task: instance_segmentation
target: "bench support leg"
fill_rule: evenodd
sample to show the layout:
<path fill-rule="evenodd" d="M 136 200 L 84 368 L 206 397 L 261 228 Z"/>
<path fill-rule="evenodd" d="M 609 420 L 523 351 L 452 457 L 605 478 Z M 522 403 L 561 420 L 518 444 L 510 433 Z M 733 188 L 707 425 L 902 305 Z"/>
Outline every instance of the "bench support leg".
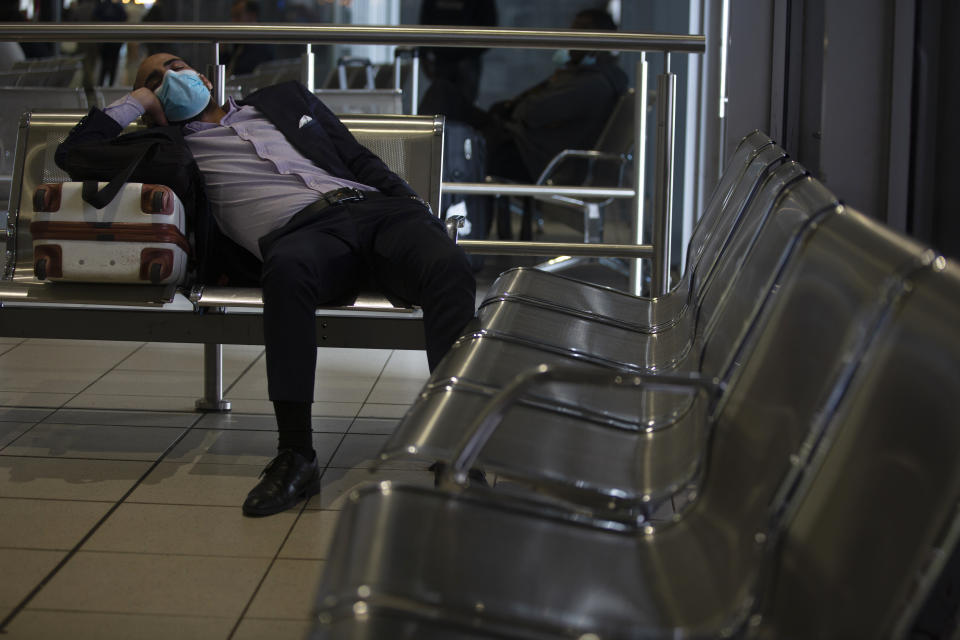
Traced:
<path fill-rule="evenodd" d="M 197 400 L 195 404 L 196 410 L 201 411 L 227 412 L 231 410 L 231 403 L 223 398 L 222 353 L 222 344 L 204 344 L 203 361 L 203 397 Z"/>

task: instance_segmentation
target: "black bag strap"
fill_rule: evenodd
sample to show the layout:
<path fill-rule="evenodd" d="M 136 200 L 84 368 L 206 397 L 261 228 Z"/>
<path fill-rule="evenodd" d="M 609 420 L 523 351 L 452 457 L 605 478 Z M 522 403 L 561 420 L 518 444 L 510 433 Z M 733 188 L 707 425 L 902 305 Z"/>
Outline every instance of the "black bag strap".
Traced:
<path fill-rule="evenodd" d="M 108 205 L 116 196 L 135 170 L 144 160 L 148 160 L 147 155 L 151 154 L 150 159 L 162 142 L 158 140 L 145 145 L 141 151 L 137 154 L 127 167 L 118 173 L 101 189 L 97 181 L 84 181 L 82 185 L 81 198 L 96 209 L 101 209 Z"/>

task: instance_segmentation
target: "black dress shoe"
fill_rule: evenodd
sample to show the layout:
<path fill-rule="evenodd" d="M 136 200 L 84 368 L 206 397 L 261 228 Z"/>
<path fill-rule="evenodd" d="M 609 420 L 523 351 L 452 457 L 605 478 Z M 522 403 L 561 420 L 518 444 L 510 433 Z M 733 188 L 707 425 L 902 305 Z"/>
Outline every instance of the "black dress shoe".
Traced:
<path fill-rule="evenodd" d="M 318 493 L 320 489 L 320 478 L 316 455 L 309 459 L 291 449 L 284 449 L 269 463 L 261 474 L 261 480 L 249 493 L 243 505 L 243 513 L 248 516 L 264 516 L 274 514 L 289 509 L 303 499 Z"/>

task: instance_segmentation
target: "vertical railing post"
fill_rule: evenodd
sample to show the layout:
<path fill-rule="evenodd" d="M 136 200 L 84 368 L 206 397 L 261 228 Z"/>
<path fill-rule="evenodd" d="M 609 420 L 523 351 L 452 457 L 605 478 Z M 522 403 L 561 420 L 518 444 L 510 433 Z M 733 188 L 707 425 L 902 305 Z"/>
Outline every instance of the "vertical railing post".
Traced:
<path fill-rule="evenodd" d="M 315 55 L 312 48 L 312 44 L 307 43 L 305 53 L 303 54 L 302 69 L 303 83 L 312 94 L 315 90 Z"/>
<path fill-rule="evenodd" d="M 676 75 L 670 72 L 670 52 L 665 54 L 664 73 L 658 76 L 657 121 L 657 147 L 653 229 L 654 258 L 651 296 L 656 297 L 661 296 L 669 290 L 670 276 L 670 248 L 672 219 L 676 102 L 675 98 L 676 84 Z"/>
<path fill-rule="evenodd" d="M 226 101 L 225 89 L 226 78 L 225 65 L 221 64 L 220 57 L 220 43 L 216 41 L 213 45 L 213 57 L 214 61 L 209 70 L 208 76 L 213 86 L 213 97 L 218 105 L 222 105 Z"/>
<path fill-rule="evenodd" d="M 398 46 L 394 51 L 394 78 L 393 87 L 396 89 L 402 89 L 402 60 L 404 53 L 404 49 Z"/>
<path fill-rule="evenodd" d="M 634 204 L 633 242 L 639 245 L 645 242 L 645 196 L 647 120 L 646 116 L 648 77 L 648 68 L 645 52 L 641 52 L 639 60 L 636 65 L 636 77 L 634 127 L 633 182 L 636 193 Z M 642 259 L 630 260 L 630 293 L 637 296 L 642 294 L 644 274 Z"/>
<path fill-rule="evenodd" d="M 202 374 L 203 396 L 195 402 L 196 410 L 207 411 L 230 411 L 231 403 L 223 399 L 222 350 L 222 344 L 204 343 L 203 348 L 203 364 Z M 225 66 L 220 61 L 220 42 L 215 42 L 214 47 L 214 61 L 209 74 L 213 87 L 213 95 L 217 105 L 222 105 L 226 99 L 226 77 Z"/>
<path fill-rule="evenodd" d="M 414 46 L 411 56 L 411 115 L 418 115 L 419 103 L 419 83 L 420 67 L 419 50 Z"/>

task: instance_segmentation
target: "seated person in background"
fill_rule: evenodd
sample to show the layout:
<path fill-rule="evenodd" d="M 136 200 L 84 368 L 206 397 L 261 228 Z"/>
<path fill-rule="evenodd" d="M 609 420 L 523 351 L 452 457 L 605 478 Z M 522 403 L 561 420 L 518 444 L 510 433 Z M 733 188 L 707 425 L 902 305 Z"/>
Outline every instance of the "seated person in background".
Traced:
<path fill-rule="evenodd" d="M 628 80 L 626 75 L 617 65 L 617 61 L 609 52 L 561 51 L 555 53 L 555 59 L 561 66 L 546 79 L 510 100 L 494 104 L 487 113 L 462 102 L 447 112 L 448 117 L 466 122 L 483 133 L 487 141 L 487 165 L 489 174 L 521 182 L 531 182 L 537 178 L 552 158 L 563 149 L 588 149 L 593 147 L 620 96 L 626 92 Z M 571 23 L 571 28 L 583 30 L 616 30 L 616 26 L 609 14 L 603 10 L 592 9 L 579 12 Z"/>
<path fill-rule="evenodd" d="M 101 111 L 94 107 L 57 150 L 60 163 L 71 144 L 111 138 L 142 114 L 157 124 L 182 124 L 186 143 L 201 170 L 211 211 L 224 234 L 262 260 L 261 280 L 264 302 L 264 332 L 269 397 L 273 401 L 279 432 L 278 453 L 242 505 L 245 515 L 260 516 L 284 511 L 319 490 L 318 464 L 312 444 L 311 417 L 316 361 L 316 306 L 346 301 L 370 280 L 386 292 L 423 308 L 428 362 L 432 370 L 474 316 L 475 282 L 466 257 L 447 235 L 443 224 L 405 182 L 352 136 L 345 126 L 304 86 L 294 81 L 265 88 L 236 103 L 231 97 L 222 107 L 212 99 L 210 82 L 173 54 L 159 53 L 146 58 L 138 70 L 133 92 Z"/>

